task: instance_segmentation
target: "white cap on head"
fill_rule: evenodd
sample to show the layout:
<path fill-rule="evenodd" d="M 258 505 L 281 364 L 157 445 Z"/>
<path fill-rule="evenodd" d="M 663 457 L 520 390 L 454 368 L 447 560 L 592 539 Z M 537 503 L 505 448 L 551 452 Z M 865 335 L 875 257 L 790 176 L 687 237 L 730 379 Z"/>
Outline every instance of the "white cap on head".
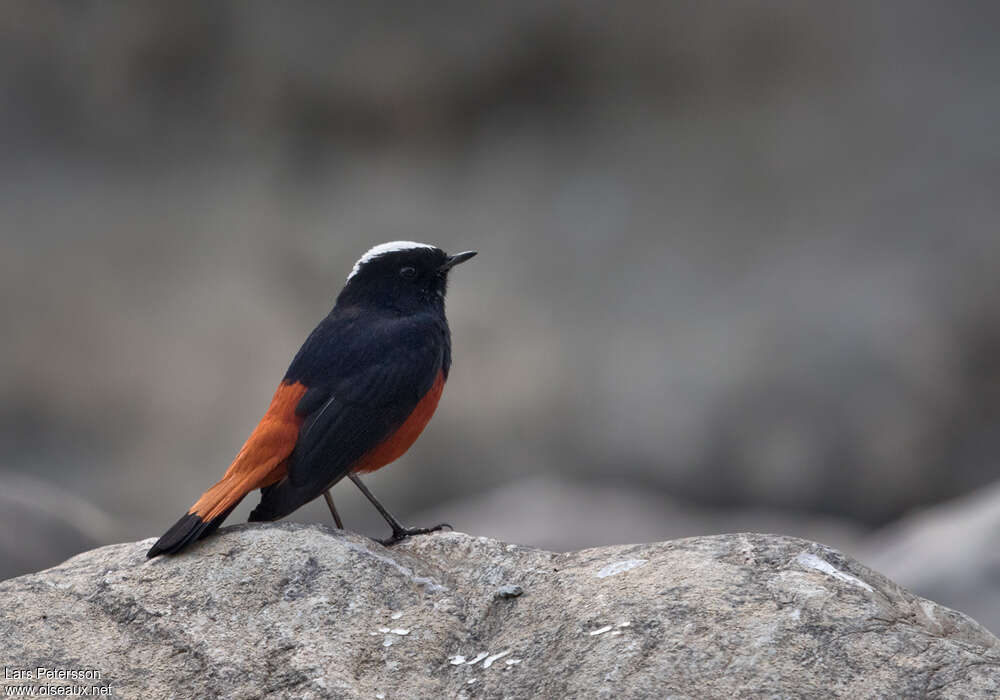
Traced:
<path fill-rule="evenodd" d="M 374 246 L 361 256 L 355 264 L 347 278 L 347 282 L 356 275 L 364 264 L 378 257 L 388 253 L 413 249 L 437 249 L 437 247 L 432 245 L 411 241 L 391 241 Z"/>

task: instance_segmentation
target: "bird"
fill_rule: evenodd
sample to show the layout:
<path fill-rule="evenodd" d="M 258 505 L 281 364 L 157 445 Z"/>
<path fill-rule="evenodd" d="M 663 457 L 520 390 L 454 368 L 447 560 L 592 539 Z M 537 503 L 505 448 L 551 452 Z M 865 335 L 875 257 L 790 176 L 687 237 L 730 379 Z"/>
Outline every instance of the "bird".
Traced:
<path fill-rule="evenodd" d="M 265 413 L 223 476 L 148 550 L 147 557 L 177 553 L 215 531 L 248 493 L 260 488 L 260 503 L 250 512 L 250 522 L 278 520 L 323 494 L 337 527 L 344 527 L 329 490 L 346 476 L 355 483 L 393 530 L 389 537 L 378 541 L 388 546 L 413 535 L 431 533 L 450 526 L 445 523 L 425 528 L 406 528 L 376 498 L 359 477 L 395 461 L 411 447 L 435 412 L 451 367 L 450 331 L 445 314 L 445 297 L 450 270 L 478 254 L 473 250 L 450 255 L 437 246 L 410 241 L 394 241 L 374 246 L 356 261 L 329 314 L 317 325 L 294 356 Z"/>

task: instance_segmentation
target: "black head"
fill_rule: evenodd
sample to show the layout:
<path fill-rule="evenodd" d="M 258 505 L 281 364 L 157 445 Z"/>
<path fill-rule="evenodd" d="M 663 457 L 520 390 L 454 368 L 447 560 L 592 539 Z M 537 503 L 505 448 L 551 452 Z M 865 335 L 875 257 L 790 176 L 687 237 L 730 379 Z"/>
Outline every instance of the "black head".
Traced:
<path fill-rule="evenodd" d="M 449 270 L 477 254 L 474 250 L 450 256 L 435 246 L 407 241 L 395 241 L 373 247 L 358 260 L 337 300 L 337 304 L 388 309 L 404 313 L 410 313 L 432 308 L 443 308 Z"/>

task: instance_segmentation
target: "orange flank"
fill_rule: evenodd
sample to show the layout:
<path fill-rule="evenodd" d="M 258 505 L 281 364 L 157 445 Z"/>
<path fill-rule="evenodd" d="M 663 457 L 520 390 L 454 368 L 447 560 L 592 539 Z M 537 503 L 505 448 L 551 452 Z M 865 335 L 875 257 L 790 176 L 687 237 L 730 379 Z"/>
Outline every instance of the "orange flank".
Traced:
<path fill-rule="evenodd" d="M 443 391 L 445 380 L 443 372 L 439 371 L 434 383 L 417 405 L 405 422 L 389 437 L 363 456 L 351 471 L 358 473 L 365 473 L 374 471 L 394 461 L 404 454 L 417 439 L 435 412 Z"/>
<path fill-rule="evenodd" d="M 295 408 L 307 389 L 302 383 L 287 383 L 283 382 L 276 391 L 267 411 L 220 481 L 207 490 L 188 512 L 198 516 L 206 523 L 224 513 L 252 490 L 273 484 L 285 476 L 287 468 L 286 461 L 295 446 L 303 419 L 295 414 Z"/>

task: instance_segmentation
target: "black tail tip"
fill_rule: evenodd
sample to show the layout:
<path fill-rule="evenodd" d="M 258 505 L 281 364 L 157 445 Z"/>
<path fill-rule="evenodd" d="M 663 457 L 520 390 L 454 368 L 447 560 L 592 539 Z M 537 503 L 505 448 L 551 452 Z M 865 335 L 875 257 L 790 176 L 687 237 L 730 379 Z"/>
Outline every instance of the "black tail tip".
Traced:
<path fill-rule="evenodd" d="M 147 552 L 146 556 L 151 559 L 161 554 L 176 554 L 203 535 L 210 524 L 204 522 L 200 516 L 188 513 L 175 523 Z"/>

